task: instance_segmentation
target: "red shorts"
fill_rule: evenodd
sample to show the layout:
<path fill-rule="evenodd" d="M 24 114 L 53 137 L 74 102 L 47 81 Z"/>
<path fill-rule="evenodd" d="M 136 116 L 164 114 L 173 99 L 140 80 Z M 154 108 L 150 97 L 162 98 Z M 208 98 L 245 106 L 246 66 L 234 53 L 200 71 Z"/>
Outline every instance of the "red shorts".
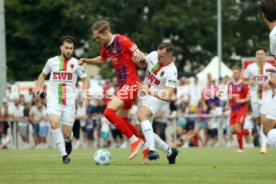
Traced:
<path fill-rule="evenodd" d="M 126 82 L 123 86 L 122 85 L 116 95 L 119 99 L 121 99 L 124 103 L 123 109 L 127 109 L 127 110 L 131 108 L 134 103 L 134 102 L 138 95 L 139 90 L 139 86 L 137 86 L 136 82 L 140 80 L 136 80 L 132 81 Z"/>
<path fill-rule="evenodd" d="M 247 111 L 239 111 L 235 112 L 231 112 L 230 117 L 230 126 L 235 124 L 238 123 L 242 125 L 244 124 L 247 113 Z"/>

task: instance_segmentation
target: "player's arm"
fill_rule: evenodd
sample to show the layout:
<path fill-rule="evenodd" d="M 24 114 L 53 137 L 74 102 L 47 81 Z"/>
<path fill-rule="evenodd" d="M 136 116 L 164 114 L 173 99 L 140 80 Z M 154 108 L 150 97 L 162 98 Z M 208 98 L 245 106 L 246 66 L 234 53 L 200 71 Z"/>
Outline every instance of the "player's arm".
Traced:
<path fill-rule="evenodd" d="M 43 93 L 43 88 L 44 82 L 47 76 L 44 72 L 41 72 L 37 80 L 37 85 L 35 93 L 35 97 L 38 97 L 41 93 L 42 91 Z"/>
<path fill-rule="evenodd" d="M 79 59 L 79 65 L 83 65 L 85 63 L 89 64 L 100 65 L 105 64 L 106 60 L 107 59 L 104 59 L 100 56 L 93 58 L 83 58 Z"/>
<path fill-rule="evenodd" d="M 268 84 L 272 87 L 276 87 L 276 76 L 272 76 L 268 82 Z"/>
<path fill-rule="evenodd" d="M 81 79 L 83 83 L 83 90 L 86 91 L 90 88 L 90 82 L 88 78 L 89 77 L 86 77 Z"/>

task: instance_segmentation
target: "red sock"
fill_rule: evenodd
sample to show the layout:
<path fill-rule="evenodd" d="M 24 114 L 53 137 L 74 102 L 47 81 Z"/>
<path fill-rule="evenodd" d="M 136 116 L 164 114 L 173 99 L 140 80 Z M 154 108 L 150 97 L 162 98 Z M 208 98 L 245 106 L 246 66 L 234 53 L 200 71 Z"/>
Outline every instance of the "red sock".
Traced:
<path fill-rule="evenodd" d="M 134 135 L 134 134 L 127 124 L 126 123 L 124 119 L 116 114 L 116 110 L 110 108 L 106 108 L 104 112 L 104 115 L 116 128 L 128 138 L 128 139 Z"/>
<path fill-rule="evenodd" d="M 237 134 L 237 140 L 239 145 L 239 149 L 243 150 L 243 132 L 241 129 Z"/>
<path fill-rule="evenodd" d="M 125 122 L 129 128 L 133 133 L 136 137 L 140 137 L 138 135 L 138 132 L 135 126 L 130 122 L 129 122 L 128 118 L 125 117 L 123 118 Z"/>
<path fill-rule="evenodd" d="M 242 134 L 245 135 L 249 135 L 249 131 L 245 129 L 239 131 L 242 131 Z"/>

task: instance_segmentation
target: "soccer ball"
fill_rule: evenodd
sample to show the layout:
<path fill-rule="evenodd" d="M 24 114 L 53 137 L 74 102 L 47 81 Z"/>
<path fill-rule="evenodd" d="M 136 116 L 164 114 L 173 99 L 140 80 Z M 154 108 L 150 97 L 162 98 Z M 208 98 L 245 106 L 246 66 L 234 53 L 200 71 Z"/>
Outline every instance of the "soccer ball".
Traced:
<path fill-rule="evenodd" d="M 109 165 L 111 161 L 111 154 L 108 150 L 104 149 L 99 149 L 101 150 L 96 151 L 94 154 L 93 158 L 96 165 Z"/>

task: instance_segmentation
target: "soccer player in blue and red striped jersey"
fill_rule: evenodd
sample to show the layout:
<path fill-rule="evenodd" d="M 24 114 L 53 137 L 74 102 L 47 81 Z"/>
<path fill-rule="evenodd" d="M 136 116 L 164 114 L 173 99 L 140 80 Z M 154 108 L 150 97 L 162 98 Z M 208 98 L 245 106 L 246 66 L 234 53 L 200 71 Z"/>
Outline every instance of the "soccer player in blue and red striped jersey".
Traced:
<path fill-rule="evenodd" d="M 104 112 L 105 117 L 121 132 L 128 138 L 131 144 L 131 150 L 129 158 L 130 159 L 134 158 L 143 144 L 143 140 L 139 138 L 136 127 L 128 121 L 127 115 L 129 110 L 132 106 L 138 94 L 139 89 L 136 83 L 141 81 L 139 77 L 136 70 L 136 63 L 134 62 L 139 62 L 140 60 L 144 60 L 145 56 L 138 48 L 136 44 L 127 37 L 128 36 L 117 34 L 112 34 L 110 27 L 109 22 L 104 20 L 100 20 L 93 24 L 92 29 L 92 33 L 97 42 L 101 43 L 102 47 L 100 52 L 100 56 L 93 58 L 82 58 L 79 60 L 79 64 L 87 63 L 90 64 L 103 64 L 107 61 L 111 62 L 111 63 L 115 70 L 117 78 L 118 84 L 120 88 L 116 95 L 112 99 L 108 106 Z"/>
<path fill-rule="evenodd" d="M 248 103 L 250 99 L 249 92 L 249 88 L 248 86 L 244 86 L 241 79 L 241 69 L 238 67 L 234 67 L 233 70 L 233 81 L 228 84 L 228 101 L 226 106 L 225 109 L 227 109 L 230 107 L 231 111 L 230 118 L 230 127 L 232 134 L 236 134 L 239 147 L 238 152 L 243 152 L 243 135 L 248 135 L 249 131 L 243 129 L 243 125 L 248 112 Z"/>

